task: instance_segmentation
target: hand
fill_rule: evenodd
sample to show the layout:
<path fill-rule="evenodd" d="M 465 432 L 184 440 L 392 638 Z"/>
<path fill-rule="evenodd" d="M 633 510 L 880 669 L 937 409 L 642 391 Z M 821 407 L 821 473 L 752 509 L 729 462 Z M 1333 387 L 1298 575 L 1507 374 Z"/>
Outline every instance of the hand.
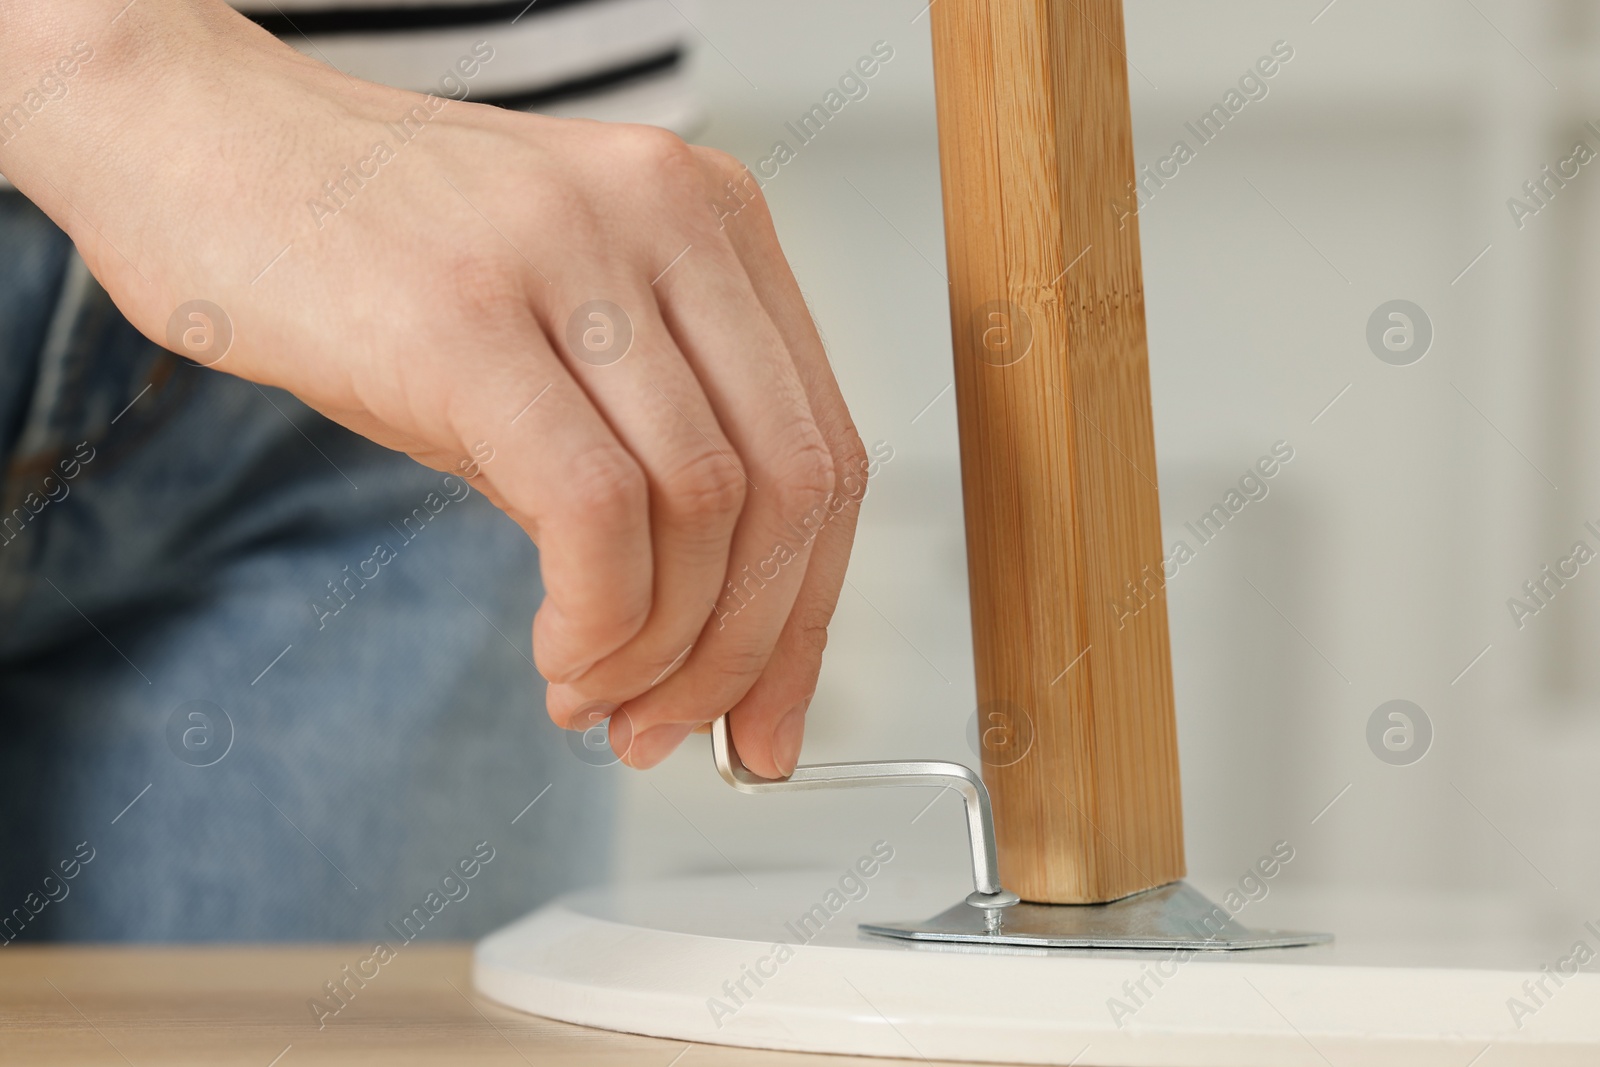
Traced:
<path fill-rule="evenodd" d="M 219 305 L 231 321 L 234 342 L 215 369 L 286 389 L 347 427 L 442 471 L 493 450 L 474 482 L 539 544 L 546 595 L 532 638 L 554 721 L 581 729 L 610 713 L 612 745 L 634 767 L 657 764 L 695 727 L 729 711 L 737 747 L 754 772 L 775 778 L 792 772 L 849 552 L 866 467 L 862 448 L 756 187 L 736 160 L 656 129 L 537 117 L 358 83 L 281 45 L 215 1 L 143 0 L 109 22 L 124 1 L 51 0 L 0 27 L 6 86 L 85 39 L 96 51 L 48 117 L 0 149 L 0 169 L 68 231 L 94 273 L 137 329 L 166 345 L 175 308 L 197 298 Z"/>

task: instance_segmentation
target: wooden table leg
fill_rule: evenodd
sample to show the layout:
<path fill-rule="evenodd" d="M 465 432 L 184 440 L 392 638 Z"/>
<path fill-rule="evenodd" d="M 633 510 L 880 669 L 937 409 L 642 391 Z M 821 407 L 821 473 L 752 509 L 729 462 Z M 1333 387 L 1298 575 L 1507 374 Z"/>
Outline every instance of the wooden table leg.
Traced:
<path fill-rule="evenodd" d="M 1135 178 L 1121 0 L 935 0 L 932 16 L 980 727 L 985 735 L 984 777 L 993 795 L 1003 882 L 1028 900 L 1058 903 L 1106 902 L 1184 875 L 1181 809 L 1137 218 L 1127 213 Z"/>

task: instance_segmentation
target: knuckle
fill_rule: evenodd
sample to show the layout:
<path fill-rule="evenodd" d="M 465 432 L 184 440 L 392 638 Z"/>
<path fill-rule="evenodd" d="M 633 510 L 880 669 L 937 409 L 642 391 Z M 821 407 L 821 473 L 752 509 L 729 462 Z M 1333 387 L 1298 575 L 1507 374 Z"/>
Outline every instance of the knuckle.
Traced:
<path fill-rule="evenodd" d="M 618 446 L 604 446 L 588 450 L 575 459 L 564 483 L 566 499 L 563 503 L 576 514 L 609 523 L 626 521 L 642 514 L 648 497 L 644 475 L 637 463 Z"/>
<path fill-rule="evenodd" d="M 737 187 L 748 185 L 753 188 L 755 196 L 759 197 L 760 190 L 747 166 L 735 156 L 722 150 L 697 146 L 693 151 L 703 167 L 707 169 L 718 185 L 730 183 Z"/>
<path fill-rule="evenodd" d="M 828 635 L 833 613 L 832 608 L 817 606 L 796 609 L 791 621 L 792 638 L 801 656 L 811 663 L 819 664 L 828 642 Z"/>
<path fill-rule="evenodd" d="M 779 506 L 786 516 L 796 512 L 806 512 L 825 505 L 833 492 L 835 483 L 835 465 L 833 456 L 817 434 L 810 434 L 808 439 L 788 455 L 778 473 L 775 489 Z"/>
<path fill-rule="evenodd" d="M 867 451 L 854 426 L 847 421 L 845 429 L 835 436 L 832 450 L 838 490 L 851 499 L 859 501 L 865 494 L 870 462 Z"/>
<path fill-rule="evenodd" d="M 853 422 L 846 413 L 840 417 L 837 423 L 824 429 L 836 467 L 841 471 L 848 469 L 861 469 L 868 461 L 867 449 Z"/>
<path fill-rule="evenodd" d="M 695 154 L 687 143 L 679 136 L 659 127 L 637 125 L 622 127 L 619 133 L 623 140 L 623 151 L 633 165 L 646 174 L 665 176 L 694 173 L 697 168 Z"/>
<path fill-rule="evenodd" d="M 527 320 L 528 296 L 525 265 L 501 255 L 474 252 L 457 254 L 438 276 L 443 282 L 448 301 L 461 319 L 475 328 L 492 330 L 507 323 L 523 323 Z"/>
<path fill-rule="evenodd" d="M 694 521 L 732 520 L 742 511 L 746 496 L 746 480 L 744 471 L 733 458 L 715 450 L 705 450 L 663 479 L 663 493 L 667 506 L 675 516 Z"/>
<path fill-rule="evenodd" d="M 704 146 L 694 146 L 693 151 L 702 164 L 708 167 L 719 177 L 728 177 L 741 172 L 745 169 L 742 163 L 730 153 L 716 148 Z"/>
<path fill-rule="evenodd" d="M 718 714 L 735 704 L 744 694 L 760 675 L 770 658 L 771 648 L 749 645 L 740 645 L 721 650 L 713 661 L 707 664 L 710 673 L 722 698 L 718 703 L 721 709 Z"/>

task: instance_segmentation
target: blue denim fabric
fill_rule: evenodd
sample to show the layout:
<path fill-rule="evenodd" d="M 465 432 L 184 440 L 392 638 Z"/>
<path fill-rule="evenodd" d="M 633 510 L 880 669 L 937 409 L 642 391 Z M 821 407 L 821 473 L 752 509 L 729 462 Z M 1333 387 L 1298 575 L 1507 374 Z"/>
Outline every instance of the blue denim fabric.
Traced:
<path fill-rule="evenodd" d="M 19 195 L 0 194 L 0 813 L 0 946 L 19 940 L 396 939 L 396 932 L 473 937 L 565 889 L 604 878 L 617 767 L 591 766 L 548 721 L 527 644 L 539 596 L 535 551 L 522 532 L 474 491 L 334 425 L 287 395 L 179 360 L 136 334 L 86 272 L 64 236 Z M 381 543 L 394 554 L 365 584 L 353 575 Z"/>

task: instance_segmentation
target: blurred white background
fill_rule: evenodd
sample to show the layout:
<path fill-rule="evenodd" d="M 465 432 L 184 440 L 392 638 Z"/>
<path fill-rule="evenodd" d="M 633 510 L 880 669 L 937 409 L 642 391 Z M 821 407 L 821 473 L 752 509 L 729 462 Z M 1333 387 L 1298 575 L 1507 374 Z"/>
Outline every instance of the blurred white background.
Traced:
<path fill-rule="evenodd" d="M 1140 164 L 1153 162 L 1280 40 L 1295 58 L 1141 213 L 1165 539 L 1169 544 L 1279 439 L 1291 443 L 1296 458 L 1169 586 L 1191 879 L 1215 894 L 1281 838 L 1298 850 L 1283 879 L 1304 889 L 1515 894 L 1532 920 L 1596 900 L 1600 567 L 1587 568 L 1519 631 L 1506 601 L 1580 539 L 1600 550 L 1600 445 L 1595 418 L 1600 164 L 1588 167 L 1519 231 L 1506 201 L 1581 138 L 1600 151 L 1600 32 L 1600 12 L 1579 0 L 1127 0 L 1128 52 Z M 855 60 L 883 40 L 896 50 L 863 99 L 852 103 L 765 188 L 865 441 L 888 441 L 895 454 L 873 483 L 808 733 L 804 760 L 936 756 L 977 763 L 966 739 L 974 705 L 928 22 L 921 0 L 702 0 L 680 6 L 699 34 L 696 68 L 710 119 L 699 138 L 756 165 Z M 804 866 L 840 869 L 880 837 L 894 843 L 904 869 L 962 872 L 965 848 L 957 799 L 912 790 L 745 798 L 716 778 L 702 737 L 660 768 L 627 780 L 620 876 Z M 1368 316 L 1393 298 L 1419 303 L 1436 329 L 1431 352 L 1411 367 L 1381 363 L 1366 344 Z M 1433 722 L 1432 750 L 1411 766 L 1386 765 L 1367 746 L 1367 719 L 1381 702 L 1414 700 Z"/>

